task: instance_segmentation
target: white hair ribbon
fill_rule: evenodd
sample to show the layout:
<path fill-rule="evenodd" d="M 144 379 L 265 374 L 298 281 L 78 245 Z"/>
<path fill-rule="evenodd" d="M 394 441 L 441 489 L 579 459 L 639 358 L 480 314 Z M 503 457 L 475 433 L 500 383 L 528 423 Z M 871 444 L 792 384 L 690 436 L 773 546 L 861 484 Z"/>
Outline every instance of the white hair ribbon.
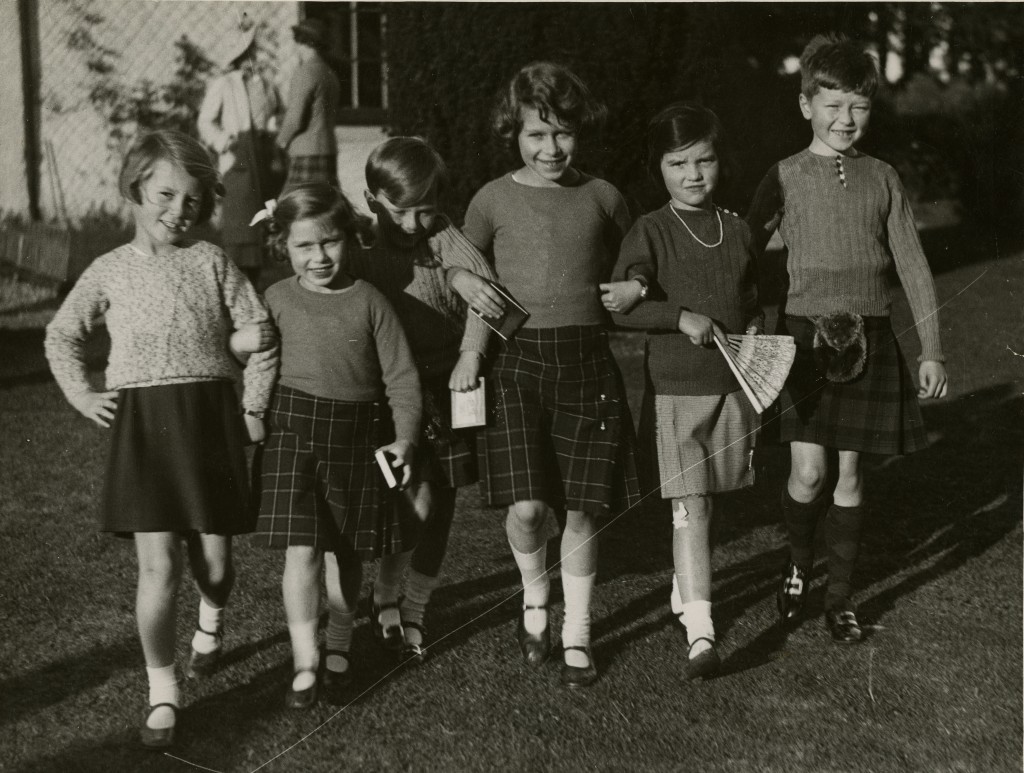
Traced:
<path fill-rule="evenodd" d="M 276 200 L 272 199 L 264 202 L 264 208 L 255 214 L 249 224 L 250 227 L 265 220 L 268 220 L 272 218 L 276 209 L 277 204 Z"/>

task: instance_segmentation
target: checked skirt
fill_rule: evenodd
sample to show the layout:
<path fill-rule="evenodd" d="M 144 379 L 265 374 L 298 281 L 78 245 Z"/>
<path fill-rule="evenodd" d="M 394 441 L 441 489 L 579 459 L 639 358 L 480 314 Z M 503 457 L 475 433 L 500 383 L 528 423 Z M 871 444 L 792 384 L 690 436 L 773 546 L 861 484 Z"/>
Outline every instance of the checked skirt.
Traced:
<path fill-rule="evenodd" d="M 639 500 L 635 460 L 635 436 L 620 373 L 610 350 L 606 332 L 597 326 L 570 326 L 544 329 L 523 328 L 505 345 L 494 365 L 490 380 L 494 420 L 483 434 L 481 458 L 482 489 L 489 504 L 496 507 L 536 498 L 550 505 L 600 515 Z"/>
<path fill-rule="evenodd" d="M 904 454 L 925 448 L 928 443 L 914 382 L 908 370 L 888 317 L 864 317 L 867 350 L 864 370 L 858 377 L 847 383 L 831 383 L 816 369 L 813 352 L 814 323 L 806 317 L 786 316 L 779 320 L 779 333 L 794 335 L 797 347 L 796 358 L 779 400 L 781 440 L 809 442 L 835 449 L 881 454 Z"/>

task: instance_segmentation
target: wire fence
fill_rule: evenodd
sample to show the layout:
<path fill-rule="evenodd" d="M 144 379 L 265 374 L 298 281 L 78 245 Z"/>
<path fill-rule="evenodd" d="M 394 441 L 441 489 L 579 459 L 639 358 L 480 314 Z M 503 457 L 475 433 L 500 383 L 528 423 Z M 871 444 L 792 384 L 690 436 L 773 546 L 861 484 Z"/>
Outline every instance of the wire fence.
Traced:
<path fill-rule="evenodd" d="M 45 219 L 69 225 L 115 217 L 123 209 L 116 182 L 121 156 L 140 128 L 157 124 L 184 126 L 194 119 L 194 110 L 202 96 L 206 78 L 217 72 L 234 32 L 243 23 L 257 25 L 258 61 L 277 82 L 285 82 L 293 65 L 294 48 L 288 28 L 298 20 L 298 3 L 289 2 L 139 2 L 135 0 L 36 0 L 40 114 L 39 206 Z"/>

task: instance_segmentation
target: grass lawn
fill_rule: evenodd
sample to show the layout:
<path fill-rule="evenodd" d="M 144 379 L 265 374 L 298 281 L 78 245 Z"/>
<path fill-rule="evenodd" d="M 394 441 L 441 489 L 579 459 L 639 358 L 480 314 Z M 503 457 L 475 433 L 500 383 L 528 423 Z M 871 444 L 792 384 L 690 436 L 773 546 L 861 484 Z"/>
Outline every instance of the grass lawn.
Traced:
<path fill-rule="evenodd" d="M 601 564 L 594 611 L 595 654 L 602 677 L 591 689 L 572 693 L 559 687 L 556 662 L 533 672 L 521 665 L 514 643 L 517 579 L 498 513 L 481 507 L 475 487 L 462 492 L 443 583 L 428 614 L 433 657 L 421 668 L 396 667 L 374 648 L 364 613 L 357 622 L 354 654 L 358 675 L 351 705 L 295 713 L 281 707 L 291 661 L 279 594 L 282 556 L 237 540 L 238 583 L 229 612 L 226 667 L 206 682 L 186 684 L 178 745 L 171 756 L 144 752 L 135 743 L 145 704 L 144 671 L 134 625 L 135 558 L 131 543 L 96 533 L 94 522 L 107 438 L 69 408 L 46 370 L 39 328 L 0 332 L 0 771 L 288 771 L 389 770 L 1020 771 L 1022 706 L 1021 503 L 1024 253 L 1002 253 L 997 243 L 938 232 L 926 241 L 937 279 L 952 394 L 924 407 L 933 446 L 911 457 L 868 460 L 867 483 L 874 511 L 862 550 L 857 595 L 871 637 L 860 647 L 833 646 L 821 622 L 822 584 L 812 591 L 812 617 L 785 640 L 775 631 L 773 591 L 784 554 L 777 504 L 788 463 L 783 448 L 761 449 L 757 487 L 720 501 L 715 560 L 715 614 L 725 665 L 721 678 L 689 685 L 682 677 L 686 641 L 669 613 L 670 522 L 651 502 L 610 522 L 601 536 Z M 617 333 L 614 343 L 636 407 L 642 382 L 639 338 Z M 178 652 L 185 658 L 198 597 L 190 586 L 182 592 Z M 893 312 L 897 332 L 912 325 L 902 298 Z M 911 332 L 904 347 L 910 360 L 918 351 Z"/>

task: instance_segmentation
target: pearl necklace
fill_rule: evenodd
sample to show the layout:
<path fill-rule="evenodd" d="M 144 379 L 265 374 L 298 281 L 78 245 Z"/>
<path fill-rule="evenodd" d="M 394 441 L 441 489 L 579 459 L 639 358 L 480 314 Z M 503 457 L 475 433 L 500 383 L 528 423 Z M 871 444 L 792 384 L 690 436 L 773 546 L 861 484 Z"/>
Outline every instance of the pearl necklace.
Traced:
<path fill-rule="evenodd" d="M 714 244 L 709 244 L 701 240 L 690 228 L 682 217 L 675 208 L 670 204 L 670 208 L 673 213 L 686 229 L 693 238 L 693 239 L 706 248 L 713 248 L 721 245 L 724 238 L 724 229 L 720 212 L 718 207 L 715 207 L 715 213 L 717 218 L 720 231 L 719 239 Z"/>

